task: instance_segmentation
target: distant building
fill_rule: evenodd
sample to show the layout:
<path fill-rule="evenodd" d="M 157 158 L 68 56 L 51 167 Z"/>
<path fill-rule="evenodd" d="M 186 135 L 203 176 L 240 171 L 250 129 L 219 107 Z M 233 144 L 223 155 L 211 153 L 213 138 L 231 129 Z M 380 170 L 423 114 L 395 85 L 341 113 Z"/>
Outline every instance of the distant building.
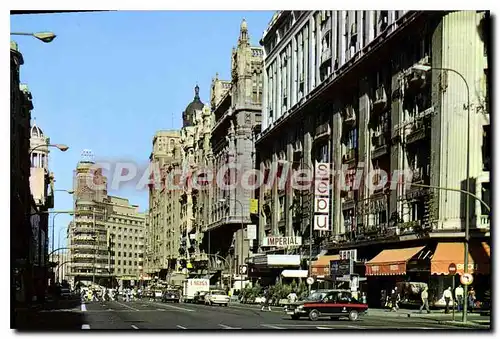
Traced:
<path fill-rule="evenodd" d="M 149 222 L 146 228 L 145 272 L 150 278 L 158 277 L 162 279 L 166 279 L 167 273 L 171 270 L 175 270 L 179 254 L 180 238 L 180 191 L 169 189 L 165 187 L 168 176 L 172 174 L 174 170 L 180 169 L 182 158 L 182 153 L 180 143 L 180 132 L 174 130 L 170 131 L 160 131 L 156 132 L 152 143 L 153 149 L 150 156 L 150 168 L 159 171 L 151 173 L 155 181 L 149 185 L 149 211 L 148 209 Z M 157 188 L 154 183 L 159 185 Z"/>
<path fill-rule="evenodd" d="M 70 259 L 69 270 L 67 274 L 73 284 L 79 281 L 86 283 L 94 282 L 98 284 L 110 286 L 128 286 L 139 282 L 144 276 L 143 268 L 144 236 L 147 219 L 147 215 L 138 211 L 138 206 L 129 204 L 128 199 L 107 195 L 107 179 L 98 171 L 93 170 L 94 161 L 88 156 L 78 163 L 74 180 L 74 197 L 75 211 L 74 218 L 70 225 L 69 236 Z M 94 189 L 87 184 L 93 180 L 103 183 L 101 187 Z"/>

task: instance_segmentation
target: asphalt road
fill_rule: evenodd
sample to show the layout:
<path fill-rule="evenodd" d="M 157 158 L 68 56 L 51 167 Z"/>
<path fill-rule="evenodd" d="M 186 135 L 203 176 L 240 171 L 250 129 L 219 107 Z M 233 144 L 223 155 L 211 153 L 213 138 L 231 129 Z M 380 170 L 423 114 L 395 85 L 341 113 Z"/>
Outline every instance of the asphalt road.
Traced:
<path fill-rule="evenodd" d="M 334 320 L 326 319 L 313 322 L 305 319 L 299 320 L 292 320 L 284 314 L 279 312 L 261 312 L 260 310 L 239 304 L 233 304 L 226 307 L 189 304 L 179 304 L 155 302 L 142 300 L 140 301 L 127 302 L 117 301 L 88 303 L 80 306 L 79 314 L 83 314 L 81 328 L 93 330 L 135 330 L 152 329 L 175 330 L 256 330 L 333 330 L 337 329 L 348 330 L 387 330 L 391 329 L 414 330 L 436 330 L 441 329 L 452 330 L 463 329 L 437 323 L 433 320 L 410 318 L 399 318 L 369 315 L 361 318 L 354 323 L 346 319 Z"/>

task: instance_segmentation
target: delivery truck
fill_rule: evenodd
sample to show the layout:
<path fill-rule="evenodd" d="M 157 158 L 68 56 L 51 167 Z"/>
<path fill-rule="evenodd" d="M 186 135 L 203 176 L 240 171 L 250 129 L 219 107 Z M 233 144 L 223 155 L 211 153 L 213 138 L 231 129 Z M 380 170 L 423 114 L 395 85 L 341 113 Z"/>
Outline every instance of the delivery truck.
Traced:
<path fill-rule="evenodd" d="M 193 302 L 195 294 L 198 292 L 208 292 L 209 290 L 210 284 L 209 279 L 201 279 L 191 278 L 193 279 L 188 279 L 184 281 L 183 288 L 183 302 Z"/>

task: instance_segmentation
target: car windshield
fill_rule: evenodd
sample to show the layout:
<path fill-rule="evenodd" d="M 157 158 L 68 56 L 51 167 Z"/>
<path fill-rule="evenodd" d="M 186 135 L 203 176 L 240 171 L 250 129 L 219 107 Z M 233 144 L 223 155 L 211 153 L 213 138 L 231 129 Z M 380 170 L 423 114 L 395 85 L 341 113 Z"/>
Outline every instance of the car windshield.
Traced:
<path fill-rule="evenodd" d="M 214 295 L 225 295 L 225 292 L 223 291 L 212 291 L 211 294 Z"/>

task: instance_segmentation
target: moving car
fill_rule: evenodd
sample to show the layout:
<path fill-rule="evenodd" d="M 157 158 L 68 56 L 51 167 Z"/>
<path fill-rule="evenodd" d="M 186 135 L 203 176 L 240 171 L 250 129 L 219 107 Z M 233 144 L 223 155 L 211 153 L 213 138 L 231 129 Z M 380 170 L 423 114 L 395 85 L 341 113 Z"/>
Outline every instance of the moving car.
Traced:
<path fill-rule="evenodd" d="M 195 303 L 201 304 L 205 303 L 205 297 L 208 292 L 206 291 L 200 291 L 195 293 L 193 301 Z"/>
<path fill-rule="evenodd" d="M 207 305 L 211 305 L 216 304 L 223 305 L 227 307 L 230 300 L 230 297 L 224 292 L 226 291 L 218 290 L 213 290 L 208 292 L 205 296 L 205 304 Z"/>
<path fill-rule="evenodd" d="M 292 319 L 297 320 L 302 317 L 308 317 L 310 320 L 315 321 L 321 317 L 329 316 L 332 319 L 338 319 L 341 317 L 347 317 L 352 321 L 358 320 L 359 316 L 366 313 L 368 309 L 368 305 L 361 302 L 352 297 L 350 290 L 329 290 L 327 291 L 317 291 L 309 295 L 305 300 L 290 304 L 286 309 L 286 314 L 290 315 Z"/>
<path fill-rule="evenodd" d="M 163 292 L 161 300 L 163 301 L 161 302 L 170 302 L 179 303 L 180 299 L 180 291 L 171 289 L 168 289 Z"/>

